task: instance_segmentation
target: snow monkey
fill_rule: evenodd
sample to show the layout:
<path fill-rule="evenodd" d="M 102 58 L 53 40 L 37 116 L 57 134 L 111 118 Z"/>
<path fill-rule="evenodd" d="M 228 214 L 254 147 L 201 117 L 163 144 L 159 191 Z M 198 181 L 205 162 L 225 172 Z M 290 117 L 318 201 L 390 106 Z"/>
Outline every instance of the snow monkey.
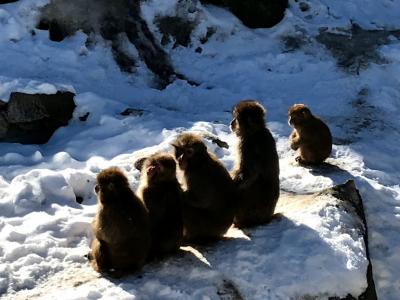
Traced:
<path fill-rule="evenodd" d="M 126 176 L 117 168 L 109 168 L 99 173 L 97 177 L 97 183 L 95 190 L 98 196 L 98 208 L 95 218 L 92 223 L 92 227 L 95 237 L 91 247 L 92 252 L 88 255 L 93 267 L 98 272 L 106 272 L 116 277 L 124 275 L 137 270 L 141 268 L 145 262 L 150 248 L 150 226 L 148 213 L 144 205 L 141 201 L 133 192 L 129 186 Z"/>
<path fill-rule="evenodd" d="M 213 154 L 209 153 L 206 146 L 198 135 L 187 133 L 182 133 L 172 144 L 175 151 L 175 158 L 177 159 L 179 167 L 183 172 L 184 190 L 185 190 L 182 207 L 183 211 L 184 232 L 184 236 L 187 241 L 194 242 L 208 242 L 216 240 L 223 236 L 232 224 L 236 205 L 237 193 L 235 186 L 228 172 L 222 164 Z"/>
<path fill-rule="evenodd" d="M 274 138 L 265 123 L 264 118 L 266 111 L 262 105 L 258 102 L 253 100 L 245 100 L 238 103 L 233 110 L 233 119 L 230 125 L 232 130 L 238 138 L 237 156 L 234 169 L 232 173 L 232 177 L 238 189 L 239 195 L 238 209 L 235 215 L 235 225 L 239 227 L 249 227 L 265 223 L 269 221 L 274 213 L 275 207 L 279 197 L 280 192 L 279 181 L 279 161 Z"/>
<path fill-rule="evenodd" d="M 288 122 L 290 126 L 294 127 L 294 128 L 290 136 L 290 145 L 293 150 L 299 150 L 299 155 L 295 160 L 304 165 L 321 164 L 331 153 L 332 147 L 332 135 L 327 125 L 319 118 L 313 115 L 308 107 L 303 104 L 295 104 L 289 109 L 288 116 Z"/>
<path fill-rule="evenodd" d="M 180 185 L 176 177 L 176 161 L 172 155 L 165 153 L 156 153 L 145 159 L 141 167 L 141 180 L 138 190 L 138 194 L 145 204 L 149 212 L 152 240 L 152 244 L 150 254 L 150 258 L 157 257 L 162 257 L 179 249 L 183 235 L 183 226 L 181 206 L 182 190 Z"/>

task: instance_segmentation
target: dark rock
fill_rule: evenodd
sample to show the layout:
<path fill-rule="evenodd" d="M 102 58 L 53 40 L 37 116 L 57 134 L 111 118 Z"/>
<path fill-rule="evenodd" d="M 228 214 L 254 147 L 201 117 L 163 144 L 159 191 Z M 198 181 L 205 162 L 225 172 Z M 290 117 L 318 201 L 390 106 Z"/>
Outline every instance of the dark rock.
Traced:
<path fill-rule="evenodd" d="M 4 4 L 16 2 L 19 0 L 0 0 L 0 4 Z"/>
<path fill-rule="evenodd" d="M 200 41 L 203 45 L 204 44 L 216 33 L 216 29 L 212 27 L 208 27 L 207 30 L 207 32 L 205 36 L 200 39 Z"/>
<path fill-rule="evenodd" d="M 74 110 L 76 106 L 74 102 L 74 94 L 70 92 L 58 92 L 52 95 L 42 94 L 27 94 L 16 92 L 11 94 L 6 110 L 1 111 L 0 116 L 0 142 L 13 142 L 25 144 L 42 144 L 47 142 L 58 127 L 66 126 L 71 118 Z"/>
<path fill-rule="evenodd" d="M 83 115 L 79 117 L 79 120 L 83 122 L 87 121 L 88 118 L 90 114 L 90 112 L 88 112 Z"/>
<path fill-rule="evenodd" d="M 310 7 L 308 3 L 304 2 L 300 2 L 299 5 L 299 7 L 302 12 L 306 12 L 309 11 Z"/>
<path fill-rule="evenodd" d="M 201 47 L 197 47 L 195 50 L 195 52 L 201 54 L 203 50 Z"/>
<path fill-rule="evenodd" d="M 243 22 L 244 25 L 251 28 L 267 28 L 272 27 L 280 22 L 284 17 L 285 11 L 288 6 L 288 0 L 245 0 L 247 1 L 239 0 L 202 0 L 203 3 L 207 3 L 226 7 Z"/>
<path fill-rule="evenodd" d="M 186 47 L 190 44 L 191 40 L 191 36 L 192 32 L 195 27 L 195 22 L 192 22 L 180 17 L 172 17 L 169 16 L 157 18 L 156 23 L 160 31 L 163 35 L 161 44 L 165 45 L 169 43 L 171 36 L 174 40 L 174 47 L 180 45 Z"/>
<path fill-rule="evenodd" d="M 81 30 L 89 35 L 93 33 L 101 35 L 105 39 L 111 41 L 112 52 L 116 63 L 120 66 L 121 71 L 131 73 L 135 70 L 136 64 L 132 55 L 126 52 L 128 47 L 124 47 L 121 36 L 126 36 L 127 40 L 136 48 L 140 58 L 144 61 L 147 66 L 156 76 L 157 83 L 160 88 L 164 88 L 177 78 L 186 80 L 191 84 L 192 82 L 183 75 L 176 72 L 167 54 L 158 43 L 141 15 L 140 6 L 140 1 L 132 0 L 114 0 L 112 6 L 107 0 L 89 0 L 77 1 L 73 4 L 66 0 L 51 0 L 49 4 L 44 7 L 41 12 L 41 17 L 36 28 L 40 29 L 49 30 L 50 39 L 56 41 L 62 41 L 64 38 L 73 34 L 77 31 Z M 178 23 L 169 23 L 164 20 L 161 25 L 166 30 L 164 34 L 168 34 L 175 38 L 178 44 L 187 44 L 190 39 L 190 35 L 188 38 L 187 28 L 180 28 Z M 167 32 L 167 28 L 171 30 Z"/>
<path fill-rule="evenodd" d="M 78 204 L 82 204 L 84 200 L 82 196 L 76 196 L 76 201 Z"/>
<path fill-rule="evenodd" d="M 122 113 L 121 111 L 120 115 L 125 116 L 139 116 L 139 117 L 143 115 L 146 111 L 142 109 L 129 108 L 125 109 Z"/>
<path fill-rule="evenodd" d="M 317 41 L 324 45 L 332 54 L 336 58 L 338 66 L 350 73 L 359 74 L 360 70 L 366 69 L 371 62 L 379 64 L 383 64 L 387 62 L 384 58 L 380 56 L 377 50 L 380 46 L 391 42 L 390 35 L 400 40 L 400 30 L 365 30 L 355 23 L 350 29 L 337 29 L 338 33 L 329 31 L 325 28 L 321 28 L 319 35 L 316 37 Z"/>
<path fill-rule="evenodd" d="M 0 112 L 6 110 L 8 105 L 7 102 L 6 102 L 2 100 L 0 100 Z"/>
<path fill-rule="evenodd" d="M 60 42 L 64 40 L 69 34 L 66 28 L 65 28 L 60 24 L 59 24 L 57 20 L 51 20 L 49 23 L 49 39 L 52 41 Z"/>

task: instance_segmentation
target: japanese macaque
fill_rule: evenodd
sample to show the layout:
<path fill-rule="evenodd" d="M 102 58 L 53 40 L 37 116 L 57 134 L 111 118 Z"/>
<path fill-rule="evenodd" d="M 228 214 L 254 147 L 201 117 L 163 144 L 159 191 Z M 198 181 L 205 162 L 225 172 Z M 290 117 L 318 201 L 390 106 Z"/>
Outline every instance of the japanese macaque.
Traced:
<path fill-rule="evenodd" d="M 327 125 L 319 118 L 313 115 L 308 107 L 303 104 L 295 104 L 289 109 L 288 116 L 288 124 L 294 128 L 290 136 L 290 147 L 294 150 L 298 150 L 299 155 L 296 159 L 299 164 L 306 165 L 320 164 L 331 154 L 332 148 L 332 135 Z"/>
<path fill-rule="evenodd" d="M 138 191 L 139 196 L 145 204 L 149 212 L 152 241 L 150 253 L 150 258 L 161 258 L 164 256 L 177 251 L 180 247 L 183 235 L 183 226 L 181 205 L 182 195 L 182 189 L 176 177 L 176 161 L 172 155 L 164 153 L 157 153 L 145 159 L 140 167 L 141 171 L 141 179 Z"/>
<path fill-rule="evenodd" d="M 148 213 L 142 201 L 134 194 L 129 185 L 126 176 L 117 168 L 108 168 L 97 175 L 97 184 L 95 188 L 98 198 L 98 207 L 96 215 L 92 223 L 92 227 L 95 237 L 91 247 L 91 251 L 89 258 L 94 269 L 99 272 L 104 273 L 108 273 L 113 276 L 118 277 L 125 275 L 138 270 L 144 265 L 149 252 L 151 239 L 150 234 L 150 225 Z"/>
<path fill-rule="evenodd" d="M 235 225 L 240 228 L 253 226 L 263 224 L 271 220 L 280 194 L 279 171 L 279 161 L 274 138 L 265 123 L 264 118 L 266 111 L 262 105 L 258 102 L 253 100 L 245 100 L 238 103 L 233 110 L 233 119 L 231 123 L 231 128 L 238 138 L 237 156 L 234 169 L 232 173 L 232 177 L 238 189 L 239 197 L 238 209 L 235 215 Z"/>
<path fill-rule="evenodd" d="M 214 241 L 222 237 L 232 224 L 237 200 L 237 193 L 236 188 L 228 172 L 222 164 L 213 154 L 209 153 L 200 136 L 188 133 L 183 133 L 172 144 L 179 167 L 183 172 L 184 190 L 183 207 L 184 237 L 186 241 L 198 243 Z"/>

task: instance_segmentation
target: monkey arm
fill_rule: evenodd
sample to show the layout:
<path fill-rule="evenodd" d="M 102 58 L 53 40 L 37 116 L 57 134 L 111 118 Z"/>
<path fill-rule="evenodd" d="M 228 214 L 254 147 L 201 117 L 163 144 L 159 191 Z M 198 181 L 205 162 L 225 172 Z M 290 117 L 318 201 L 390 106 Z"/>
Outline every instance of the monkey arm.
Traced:
<path fill-rule="evenodd" d="M 240 190 L 242 189 L 246 189 L 253 185 L 257 180 L 259 177 L 259 172 L 253 172 L 251 175 L 246 177 L 247 178 L 243 178 L 239 181 L 236 181 L 238 189 Z M 241 173 L 240 175 L 242 175 Z"/>
<path fill-rule="evenodd" d="M 207 201 L 203 201 L 206 199 L 212 199 L 212 197 L 208 197 L 207 195 L 207 191 L 203 191 L 200 195 L 191 190 L 186 190 L 188 191 L 185 191 L 182 198 L 183 200 L 183 205 L 186 205 L 195 208 L 203 208 L 201 209 L 208 208 L 211 204 Z M 207 190 L 207 188 L 204 189 Z"/>
<path fill-rule="evenodd" d="M 300 147 L 301 141 L 300 137 L 295 129 L 291 134 L 290 137 L 290 146 L 292 150 L 296 150 Z"/>

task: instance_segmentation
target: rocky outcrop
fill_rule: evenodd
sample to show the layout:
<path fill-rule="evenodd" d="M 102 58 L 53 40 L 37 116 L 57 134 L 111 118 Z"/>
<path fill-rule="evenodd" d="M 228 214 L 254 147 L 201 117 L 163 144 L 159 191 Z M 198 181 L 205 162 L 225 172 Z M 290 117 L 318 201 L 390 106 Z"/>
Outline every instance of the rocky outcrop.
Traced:
<path fill-rule="evenodd" d="M 248 0 L 244 1 L 240 0 L 202 0 L 203 3 L 213 4 L 215 5 L 222 6 L 227 8 L 242 21 L 245 26 L 252 28 L 267 28 L 272 27 L 280 22 L 284 17 L 286 9 L 288 5 L 288 0 Z"/>
<path fill-rule="evenodd" d="M 325 46 L 332 54 L 336 58 L 338 66 L 350 73 L 359 74 L 360 71 L 366 69 L 370 63 L 383 64 L 387 62 L 377 51 L 379 46 L 393 42 L 392 36 L 400 40 L 400 30 L 367 30 L 362 28 L 353 22 L 351 29 L 336 28 L 334 32 L 331 31 L 326 28 L 321 29 L 319 34 L 316 38 L 317 41 Z"/>
<path fill-rule="evenodd" d="M 112 51 L 116 61 L 123 72 L 134 72 L 136 64 L 135 60 L 132 54 L 127 52 L 124 41 L 132 44 L 137 50 L 139 57 L 156 76 L 156 81 L 161 89 L 169 84 L 177 78 L 186 80 L 191 84 L 195 84 L 184 76 L 175 70 L 167 54 L 159 44 L 150 30 L 147 24 L 141 15 L 140 6 L 140 1 L 132 0 L 114 0 L 111 6 L 108 0 L 79 0 L 74 2 L 63 0 L 53 0 L 41 10 L 41 18 L 36 27 L 41 30 L 48 30 L 50 39 L 58 42 L 75 33 L 76 31 L 81 30 L 89 35 L 93 33 L 101 35 L 105 39 L 111 42 Z M 183 44 L 187 42 L 187 35 L 180 35 L 176 26 L 180 25 L 175 21 L 166 23 L 165 19 L 160 19 L 160 26 L 166 30 L 171 30 L 163 34 L 179 37 L 178 43 Z"/>
<path fill-rule="evenodd" d="M 214 299 L 233 299 L 237 300 L 250 299 L 328 299 L 333 300 L 348 299 L 363 299 L 375 300 L 376 296 L 368 250 L 368 229 L 365 219 L 361 198 L 353 182 L 349 182 L 314 194 L 300 195 L 283 192 L 277 206 L 278 214 L 270 224 L 242 232 L 233 228 L 228 232 L 224 241 L 211 245 L 194 248 L 189 246 L 181 248 L 181 253 L 166 260 L 148 265 L 140 276 L 133 276 L 123 281 L 119 279 L 113 282 L 124 288 L 125 293 L 133 298 L 158 299 L 168 297 L 176 299 L 198 299 L 204 296 Z M 18 292 L 13 299 L 28 299 L 39 298 L 44 295 L 48 298 L 57 299 L 76 290 L 77 286 L 82 290 L 91 290 L 97 287 L 101 278 L 91 270 L 90 265 L 71 265 L 71 269 L 67 269 L 43 281 L 35 290 Z"/>
<path fill-rule="evenodd" d="M 72 117 L 74 110 L 76 106 L 74 100 L 74 94 L 70 92 L 58 92 L 52 95 L 44 94 L 28 94 L 16 92 L 11 94 L 10 99 L 8 103 L 3 102 L 0 106 L 0 142 L 10 142 L 26 144 L 42 144 L 47 142 L 53 134 L 59 127 L 66 126 Z"/>
<path fill-rule="evenodd" d="M 16 2 L 19 0 L 0 0 L 0 4 L 4 4 Z"/>
<path fill-rule="evenodd" d="M 376 300 L 377 296 L 374 283 L 372 266 L 370 258 L 368 243 L 368 228 L 365 216 L 362 199 L 357 189 L 353 180 L 350 180 L 344 184 L 339 185 L 312 195 L 299 195 L 283 193 L 278 203 L 277 209 L 280 213 L 289 215 L 292 213 L 297 213 L 311 209 L 316 206 L 324 206 L 330 209 L 334 208 L 345 213 L 353 226 L 349 229 L 347 224 L 342 224 L 339 231 L 348 232 L 353 231 L 362 237 L 365 247 L 365 256 L 368 261 L 367 271 L 365 275 L 365 279 L 367 288 L 361 293 L 357 295 L 349 294 L 344 298 L 328 295 L 328 300 L 351 300 L 355 299 L 364 300 Z M 305 296 L 303 299 L 310 299 Z M 318 295 L 315 299 L 319 299 Z"/>

